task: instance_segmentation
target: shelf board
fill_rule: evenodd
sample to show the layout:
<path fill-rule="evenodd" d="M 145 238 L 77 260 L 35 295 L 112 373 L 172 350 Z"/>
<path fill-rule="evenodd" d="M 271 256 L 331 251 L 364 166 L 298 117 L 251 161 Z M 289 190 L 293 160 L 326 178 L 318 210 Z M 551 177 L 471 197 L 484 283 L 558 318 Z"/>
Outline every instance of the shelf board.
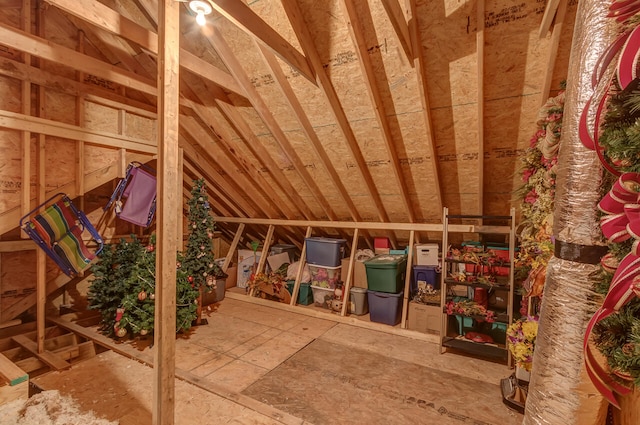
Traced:
<path fill-rule="evenodd" d="M 480 266 L 503 267 L 510 267 L 511 265 L 510 261 L 499 262 L 497 263 L 482 262 L 478 264 L 478 263 L 470 261 L 460 260 L 455 259 L 451 258 L 445 258 L 445 262 L 448 263 L 464 264 L 468 264 L 476 266 Z"/>
<path fill-rule="evenodd" d="M 508 350 L 503 345 L 487 344 L 477 343 L 466 339 L 463 337 L 454 338 L 448 337 L 444 337 L 442 343 L 443 346 L 449 348 L 462 351 L 474 355 L 498 359 L 506 362 L 508 359 Z"/>
<path fill-rule="evenodd" d="M 457 281 L 453 279 L 445 278 L 445 284 L 449 286 L 464 286 L 477 287 L 481 287 L 489 289 L 509 290 L 511 289 L 508 283 L 504 284 L 497 283 L 495 284 L 489 284 L 481 283 L 476 281 L 470 282 L 463 282 Z"/>

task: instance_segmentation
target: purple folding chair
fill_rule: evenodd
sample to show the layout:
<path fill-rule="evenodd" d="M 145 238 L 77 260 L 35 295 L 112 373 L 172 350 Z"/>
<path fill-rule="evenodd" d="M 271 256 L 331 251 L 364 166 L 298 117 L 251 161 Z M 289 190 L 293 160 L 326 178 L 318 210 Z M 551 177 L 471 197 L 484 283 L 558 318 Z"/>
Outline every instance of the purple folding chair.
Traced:
<path fill-rule="evenodd" d="M 138 162 L 132 162 L 127 169 L 126 175 L 118 184 L 108 203 L 104 208 L 105 212 L 114 203 L 115 207 L 116 216 L 131 223 L 144 227 L 148 227 L 151 223 L 155 214 L 156 204 L 156 177 L 152 169 Z"/>

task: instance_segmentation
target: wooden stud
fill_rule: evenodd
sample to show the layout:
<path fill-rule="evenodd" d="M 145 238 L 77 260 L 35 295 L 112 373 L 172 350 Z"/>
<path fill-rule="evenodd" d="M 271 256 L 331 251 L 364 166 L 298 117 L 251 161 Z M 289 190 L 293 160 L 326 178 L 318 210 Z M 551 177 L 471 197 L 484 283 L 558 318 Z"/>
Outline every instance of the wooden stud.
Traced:
<path fill-rule="evenodd" d="M 443 206 L 441 182 L 440 181 L 439 163 L 437 155 L 433 125 L 431 119 L 431 112 L 428 91 L 428 83 L 426 67 L 419 30 L 416 0 L 406 0 L 411 14 L 409 24 L 409 28 L 414 56 L 414 66 L 416 70 L 416 74 L 426 130 L 426 134 L 428 142 L 426 148 L 426 156 L 430 159 L 430 163 L 433 174 L 433 182 L 436 199 L 436 204 L 432 207 L 437 210 L 441 210 Z"/>
<path fill-rule="evenodd" d="M 352 41 L 355 46 L 362 74 L 365 76 L 365 83 L 376 119 L 382 131 L 382 139 L 384 143 L 390 163 L 399 191 L 399 195 L 404 205 L 409 221 L 416 222 L 415 212 L 408 191 L 406 180 L 400 168 L 400 163 L 397 152 L 395 148 L 396 143 L 394 140 L 382 97 L 375 74 L 372 62 L 368 51 L 363 29 L 353 0 L 342 0 L 343 7 Z M 397 246 L 396 242 L 393 246 Z"/>
<path fill-rule="evenodd" d="M 353 272 L 355 264 L 355 255 L 357 251 L 356 247 L 358 246 L 359 229 L 355 228 L 353 233 L 352 246 L 350 257 L 350 261 L 345 280 L 344 279 L 343 296 L 343 303 L 341 311 L 341 316 L 345 316 L 349 302 L 350 296 L 350 289 L 353 276 Z M 341 272 L 344 273 L 344 270 Z"/>
<path fill-rule="evenodd" d="M 273 225 L 269 225 L 268 231 L 263 243 L 262 253 L 261 254 L 256 272 L 257 273 L 263 273 L 265 269 L 265 265 L 269 254 L 269 250 L 271 245 L 275 227 Z"/>
<path fill-rule="evenodd" d="M 484 28 L 485 0 L 477 0 L 477 31 L 476 35 L 477 55 L 477 123 L 478 139 L 478 170 L 477 174 L 478 180 L 478 197 L 477 214 L 482 216 L 484 209 L 484 77 Z"/>
<path fill-rule="evenodd" d="M 293 293 L 290 304 L 291 306 L 295 306 L 298 297 L 299 289 L 306 262 L 306 252 L 307 248 L 306 239 L 307 238 L 311 237 L 312 231 L 312 226 L 308 226 L 306 231 L 305 238 L 302 248 L 301 252 L 301 256 L 298 265 L 299 265 L 295 280 Z"/>
<path fill-rule="evenodd" d="M 154 343 L 154 377 L 152 415 L 152 424 L 157 425 L 173 425 L 175 420 L 175 360 L 176 306 L 176 274 L 175 257 L 178 247 L 177 223 L 178 219 L 176 205 L 181 196 L 181 172 L 178 168 L 179 94 L 179 3 L 172 0 L 160 0 L 158 4 L 159 22 L 158 85 L 158 182 L 156 285 Z"/>
<path fill-rule="evenodd" d="M 208 0 L 215 10 L 250 35 L 257 38 L 268 47 L 284 61 L 290 65 L 308 80 L 316 85 L 315 73 L 305 57 L 293 46 L 265 22 L 243 2 L 236 0 Z"/>
<path fill-rule="evenodd" d="M 36 295 L 37 299 L 36 306 L 36 320 L 37 324 L 36 347 L 37 353 L 43 353 L 45 335 L 44 331 L 45 325 L 46 283 L 46 257 L 44 251 L 40 249 L 36 251 Z M 44 134 L 40 133 L 37 137 L 36 160 L 37 179 L 36 186 L 36 199 L 38 205 L 42 205 L 46 199 L 46 177 L 45 173 L 46 161 L 46 152 L 45 147 L 46 139 Z M 37 10 L 36 21 L 36 26 L 38 34 L 42 37 L 45 33 L 45 9 L 41 7 Z M 42 87 L 38 87 L 37 116 L 42 118 L 45 117 L 45 89 Z M 42 67 L 41 60 L 39 65 Z"/>
<path fill-rule="evenodd" d="M 414 66 L 414 58 L 411 46 L 411 37 L 406 19 L 398 0 L 381 0 L 389 19 L 394 29 L 407 58 L 411 65 Z"/>
<path fill-rule="evenodd" d="M 409 238 L 409 249 L 406 266 L 404 291 L 402 311 L 401 328 L 406 330 L 406 325 L 408 310 L 408 304 L 410 297 L 411 287 L 412 273 L 414 245 L 414 241 L 415 231 L 411 230 Z"/>
<path fill-rule="evenodd" d="M 25 216 L 31 209 L 31 132 L 27 130 L 21 131 L 22 137 L 22 155 L 21 180 L 22 184 L 21 195 L 21 216 Z M 31 115 L 31 82 L 28 80 L 22 80 L 21 85 L 21 111 L 23 115 Z M 31 0 L 23 0 L 22 7 L 22 30 L 27 33 L 31 33 L 31 10 L 32 4 Z M 27 53 L 23 53 L 23 59 L 25 66 L 30 66 L 31 55 Z M 21 237 L 25 239 L 30 237 L 25 232 L 20 232 Z"/>
<path fill-rule="evenodd" d="M 567 7 L 567 1 L 562 1 L 558 8 L 552 32 L 549 49 L 545 76 L 541 92 L 541 106 L 545 104 L 550 95 L 552 79 L 555 68 L 555 64 L 559 47 L 560 39 L 564 25 Z"/>

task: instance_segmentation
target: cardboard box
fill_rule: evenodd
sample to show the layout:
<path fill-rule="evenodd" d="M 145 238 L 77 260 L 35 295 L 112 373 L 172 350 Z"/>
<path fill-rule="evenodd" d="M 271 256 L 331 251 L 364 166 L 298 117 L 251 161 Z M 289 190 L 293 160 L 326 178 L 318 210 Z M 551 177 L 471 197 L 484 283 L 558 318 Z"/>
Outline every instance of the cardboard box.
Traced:
<path fill-rule="evenodd" d="M 411 301 L 409 303 L 407 323 L 407 328 L 425 333 L 431 332 L 435 332 L 439 333 L 440 331 L 442 319 L 442 309 L 438 306 L 422 304 Z"/>
<path fill-rule="evenodd" d="M 354 268 L 352 274 L 353 278 L 352 282 L 351 287 L 368 288 L 367 283 L 366 268 L 363 262 L 355 260 Z M 350 258 L 344 258 L 342 261 L 342 273 L 341 278 L 345 281 L 347 277 L 347 273 L 350 262 Z"/>

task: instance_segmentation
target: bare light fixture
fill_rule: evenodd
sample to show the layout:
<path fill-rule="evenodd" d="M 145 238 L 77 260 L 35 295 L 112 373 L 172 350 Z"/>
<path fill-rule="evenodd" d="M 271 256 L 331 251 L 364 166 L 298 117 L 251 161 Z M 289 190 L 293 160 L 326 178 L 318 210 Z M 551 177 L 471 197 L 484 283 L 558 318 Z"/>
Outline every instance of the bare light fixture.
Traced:
<path fill-rule="evenodd" d="M 212 7 L 208 2 L 199 0 L 193 0 L 189 2 L 189 7 L 192 11 L 196 13 L 196 21 L 200 26 L 204 26 L 206 22 L 205 16 L 212 12 Z"/>

